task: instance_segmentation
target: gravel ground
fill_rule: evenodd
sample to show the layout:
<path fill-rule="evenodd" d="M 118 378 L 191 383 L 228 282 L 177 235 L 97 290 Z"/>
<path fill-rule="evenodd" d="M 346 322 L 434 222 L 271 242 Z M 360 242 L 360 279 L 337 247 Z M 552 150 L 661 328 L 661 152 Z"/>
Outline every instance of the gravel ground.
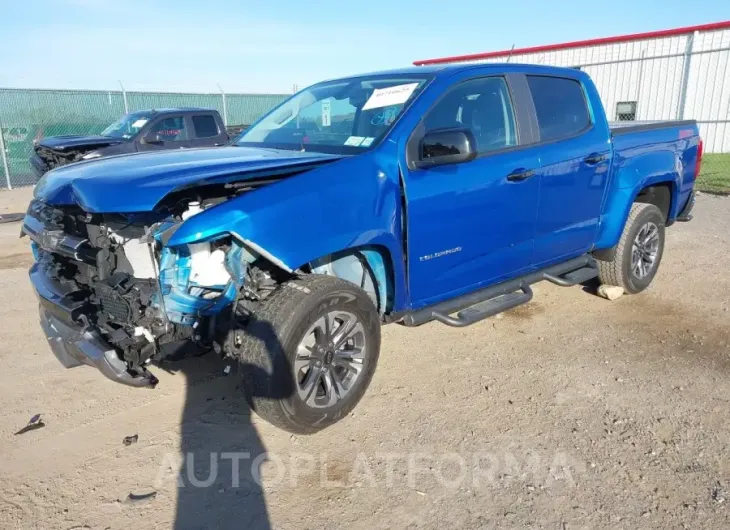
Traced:
<path fill-rule="evenodd" d="M 698 199 L 695 221 L 670 228 L 663 264 L 651 290 L 608 303 L 586 289 L 537 284 L 533 303 L 463 330 L 432 323 L 414 330 L 395 325 L 384 328 L 381 361 L 370 389 L 351 417 L 316 435 L 302 438 L 277 430 L 248 412 L 234 375 L 224 376 L 224 365 L 210 355 L 157 371 L 161 381 L 156 390 L 136 390 L 111 383 L 89 368 L 64 370 L 50 353 L 37 323 L 36 303 L 25 274 L 30 261 L 26 240 L 17 241 L 18 223 L 0 225 L 0 287 L 4 295 L 0 311 L 0 527 L 5 528 L 417 528 L 730 528 L 730 432 L 727 421 L 730 410 L 730 284 L 727 261 L 730 251 L 730 199 L 703 195 Z M 30 196 L 27 190 L 0 193 L 0 214 L 23 210 Z M 41 413 L 44 427 L 16 436 L 32 415 Z M 123 437 L 136 434 L 138 442 L 124 446 Z"/>

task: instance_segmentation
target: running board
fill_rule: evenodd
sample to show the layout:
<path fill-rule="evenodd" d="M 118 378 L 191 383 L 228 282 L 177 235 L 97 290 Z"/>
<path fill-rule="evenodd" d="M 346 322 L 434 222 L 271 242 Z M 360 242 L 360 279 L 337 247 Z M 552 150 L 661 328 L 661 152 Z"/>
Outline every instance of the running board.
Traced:
<path fill-rule="evenodd" d="M 434 319 L 444 324 L 455 327 L 464 327 L 475 323 L 484 319 L 526 303 L 532 299 L 533 295 L 532 289 L 528 286 L 523 286 L 521 292 L 517 291 L 510 293 L 497 296 L 477 303 L 458 312 L 456 316 L 454 317 L 435 311 L 432 314 Z"/>
<path fill-rule="evenodd" d="M 571 287 L 597 277 L 598 275 L 598 271 L 596 267 L 591 266 L 587 266 L 568 273 L 561 277 L 548 273 L 543 273 L 543 278 L 548 281 L 556 285 L 564 287 Z"/>
<path fill-rule="evenodd" d="M 575 285 L 597 276 L 597 266 L 594 258 L 588 254 L 540 270 L 529 273 L 524 276 L 500 283 L 419 309 L 398 314 L 396 319 L 407 326 L 418 326 L 435 319 L 447 325 L 463 327 L 526 302 L 533 296 L 528 286 L 544 279 L 565 286 Z M 448 316 L 458 312 L 456 317 Z"/>

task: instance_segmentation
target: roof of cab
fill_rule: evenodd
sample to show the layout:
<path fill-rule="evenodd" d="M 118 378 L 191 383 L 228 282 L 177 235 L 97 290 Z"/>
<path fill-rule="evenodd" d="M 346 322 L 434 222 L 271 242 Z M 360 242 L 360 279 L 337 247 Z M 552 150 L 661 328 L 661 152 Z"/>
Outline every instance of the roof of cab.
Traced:
<path fill-rule="evenodd" d="M 350 78 L 383 75 L 409 75 L 411 76 L 426 75 L 438 77 L 452 74 L 460 71 L 473 70 L 508 72 L 542 73 L 544 74 L 561 72 L 565 74 L 572 74 L 572 76 L 580 76 L 581 74 L 579 69 L 542 65 L 499 62 L 501 63 L 471 63 L 439 64 L 420 66 L 414 66 L 397 69 L 373 72 L 365 74 L 350 76 L 344 79 Z"/>
<path fill-rule="evenodd" d="M 139 112 L 150 112 L 158 114 L 180 113 L 199 112 L 217 112 L 216 110 L 211 108 L 189 107 L 174 107 L 172 108 L 155 108 L 144 110 L 136 111 Z"/>

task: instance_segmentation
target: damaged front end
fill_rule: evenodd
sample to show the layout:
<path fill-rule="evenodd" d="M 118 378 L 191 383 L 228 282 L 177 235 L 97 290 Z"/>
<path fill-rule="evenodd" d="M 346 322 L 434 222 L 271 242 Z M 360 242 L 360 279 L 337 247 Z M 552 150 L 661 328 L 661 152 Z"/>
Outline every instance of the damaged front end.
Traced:
<path fill-rule="evenodd" d="M 165 211 L 137 214 L 90 214 L 74 206 L 57 207 L 35 199 L 29 207 L 21 233 L 31 238 L 36 261 L 29 274 L 40 301 L 41 323 L 54 353 L 66 368 L 85 364 L 95 366 L 111 379 L 132 386 L 154 386 L 158 380 L 147 370 L 150 363 L 178 357 L 191 351 L 222 350 L 230 327 L 232 306 L 244 306 L 246 301 L 255 302 L 273 281 L 277 271 L 269 270 L 257 253 L 229 235 L 178 247 L 164 246 L 165 237 L 188 218 L 225 199 L 193 197 L 183 200 Z"/>
<path fill-rule="evenodd" d="M 34 142 L 30 158 L 31 167 L 38 178 L 50 170 L 84 160 L 96 159 L 104 155 L 99 151 L 123 143 L 123 140 L 108 137 L 90 136 L 63 136 L 46 138 Z"/>

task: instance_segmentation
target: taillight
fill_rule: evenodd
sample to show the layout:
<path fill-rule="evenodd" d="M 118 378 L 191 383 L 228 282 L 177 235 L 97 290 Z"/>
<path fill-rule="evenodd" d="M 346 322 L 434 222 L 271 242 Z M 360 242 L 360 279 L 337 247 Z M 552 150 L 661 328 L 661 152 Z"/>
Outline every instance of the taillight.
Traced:
<path fill-rule="evenodd" d="M 697 149 L 696 164 L 694 176 L 696 180 L 697 176 L 698 178 L 701 168 L 702 159 L 703 153 L 703 142 L 701 137 L 698 142 Z"/>

